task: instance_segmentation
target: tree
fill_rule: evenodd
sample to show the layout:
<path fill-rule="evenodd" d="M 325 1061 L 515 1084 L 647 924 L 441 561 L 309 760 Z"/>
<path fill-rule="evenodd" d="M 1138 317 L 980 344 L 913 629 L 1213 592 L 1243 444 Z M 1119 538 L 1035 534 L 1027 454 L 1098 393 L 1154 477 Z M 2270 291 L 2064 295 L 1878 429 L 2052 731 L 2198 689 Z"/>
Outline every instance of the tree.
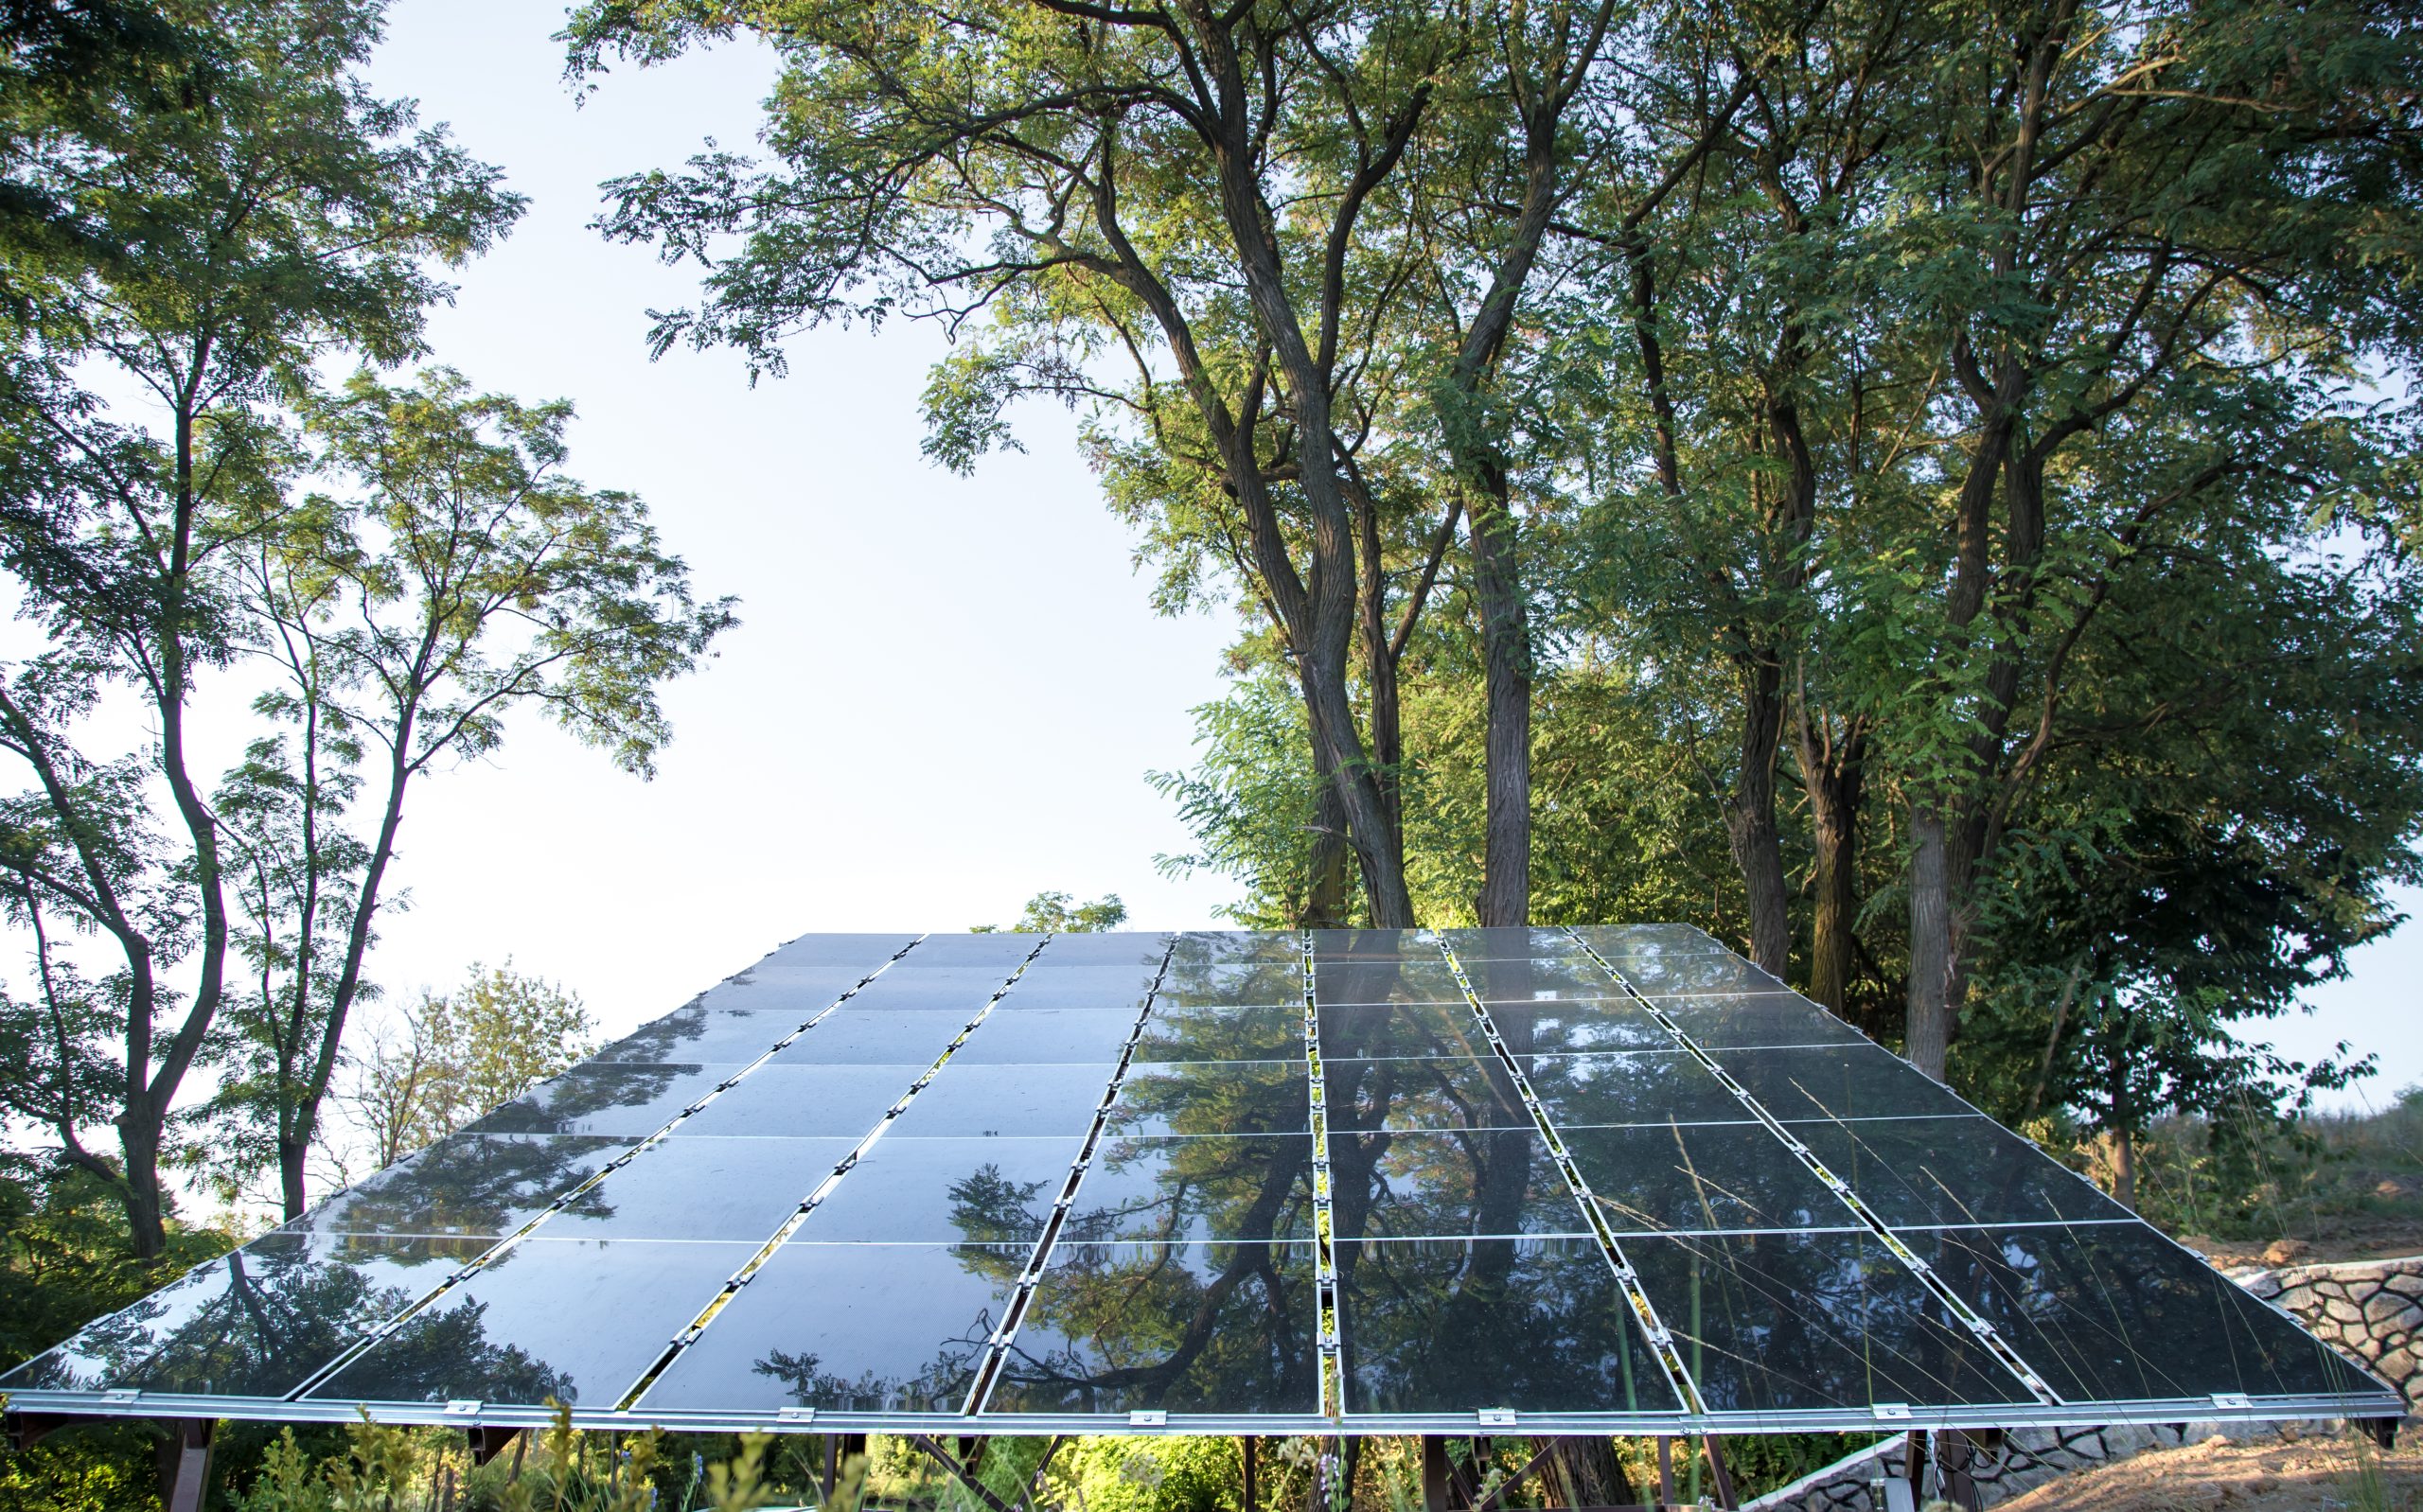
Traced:
<path fill-rule="evenodd" d="M 35 786 L 9 813 L 5 901 L 36 936 L 40 1001 L 10 1006 L 9 1036 L 60 1047 L 6 1086 L 9 1108 L 57 1137 L 67 1158 L 120 1189 L 138 1255 L 157 1255 L 164 1240 L 160 1167 L 176 1100 L 225 1007 L 232 920 L 225 844 L 186 735 L 197 682 L 230 659 L 234 609 L 214 569 L 234 545 L 283 522 L 284 440 L 266 412 L 324 356 L 345 347 L 391 362 L 417 350 L 422 308 L 443 290 L 432 269 L 480 251 L 518 215 L 521 202 L 436 132 L 415 132 L 409 106 L 375 99 L 349 76 L 377 37 L 376 12 L 355 5 L 256 1 L 214 10 L 213 67 L 190 74 L 172 108 L 125 112 L 97 150 L 65 151 L 48 122 L 52 149 L 28 151 L 36 182 L 117 254 L 86 263 L 66 249 L 12 269 L 31 310 L 0 417 L 0 558 L 53 647 L 19 665 L 0 693 L 0 745 Z M 142 702 L 158 746 L 114 761 L 85 755 L 78 722 L 117 690 Z M 71 379 L 98 368 L 158 407 L 155 425 L 118 421 Z M 53 949 L 52 922 L 97 932 L 116 964 L 94 979 L 71 970 Z M 85 1146 L 83 1129 L 115 1125 L 115 1159 Z M 168 800 L 164 817 L 148 800 L 153 781 Z"/>
<path fill-rule="evenodd" d="M 1469 45 L 1470 18 L 1405 6 L 1338 3 L 1307 12 L 1176 5 L 1128 10 L 1067 0 L 950 8 L 906 0 L 875 9 L 808 0 L 732 13 L 603 3 L 580 9 L 570 27 L 575 72 L 596 72 L 610 55 L 652 61 L 744 26 L 783 52 L 790 66 L 766 135 L 778 167 L 718 151 L 694 159 L 688 171 L 615 180 L 603 229 L 709 267 L 705 303 L 660 321 L 655 342 L 731 343 L 775 370 L 786 333 L 824 321 L 911 312 L 962 324 L 989 308 L 996 336 L 955 354 L 928 391 L 933 456 L 956 466 L 1010 439 L 1001 409 L 1026 392 L 1105 402 L 1133 416 L 1136 465 L 1113 487 L 1201 516 L 1282 640 L 1305 704 L 1318 770 L 1330 783 L 1376 921 L 1412 924 L 1396 832 L 1351 699 L 1359 563 L 1353 493 L 1350 389 L 1376 330 L 1373 308 L 1402 282 L 1407 255 L 1365 220 L 1379 187 L 1402 170 L 1439 85 Z M 1119 387 L 1094 370 L 1105 356 L 1131 366 Z"/>
<path fill-rule="evenodd" d="M 655 693 L 661 682 L 693 669 L 733 617 L 731 600 L 694 605 L 683 563 L 663 552 L 643 503 L 628 493 L 590 489 L 563 474 L 568 403 L 528 407 L 504 396 L 474 395 L 461 376 L 441 368 L 404 389 L 359 374 L 339 395 L 308 401 L 304 414 L 324 471 L 354 486 L 354 503 L 315 496 L 228 560 L 241 576 L 232 594 L 253 643 L 281 677 L 256 711 L 292 733 L 261 737 L 225 785 L 220 804 L 243 877 L 241 946 L 256 978 L 232 1022 L 243 1038 L 215 1107 L 239 1129 L 268 1132 L 288 1217 L 308 1204 L 305 1170 L 350 1013 L 365 989 L 364 970 L 413 782 L 447 765 L 494 753 L 511 710 L 529 703 L 641 776 L 670 733 Z M 374 806 L 366 837 L 345 827 L 346 806 L 365 787 Z"/>
<path fill-rule="evenodd" d="M 1036 894 L 1027 902 L 1019 922 L 1010 927 L 1010 932 L 1060 933 L 1104 932 L 1116 930 L 1128 920 L 1127 909 L 1117 894 L 1107 894 L 1093 903 L 1076 904 L 1070 893 L 1059 891 L 1045 891 Z M 979 925 L 972 932 L 994 932 L 994 926 Z"/>
<path fill-rule="evenodd" d="M 370 1053 L 359 1061 L 356 1089 L 350 1099 L 357 1119 L 371 1137 L 375 1165 L 383 1168 L 447 1134 L 592 1053 L 595 1024 L 577 995 L 541 978 L 520 975 L 509 961 L 496 968 L 474 963 L 464 984 L 444 996 L 426 993 L 405 1012 L 399 1040 L 374 1039 Z"/>

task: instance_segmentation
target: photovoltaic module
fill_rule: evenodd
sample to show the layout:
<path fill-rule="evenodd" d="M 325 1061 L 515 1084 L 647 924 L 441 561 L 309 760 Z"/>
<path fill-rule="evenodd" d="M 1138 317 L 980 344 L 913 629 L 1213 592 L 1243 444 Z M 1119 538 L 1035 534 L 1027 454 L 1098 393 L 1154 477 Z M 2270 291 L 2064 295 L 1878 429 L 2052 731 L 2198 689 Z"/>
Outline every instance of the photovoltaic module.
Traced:
<path fill-rule="evenodd" d="M 1649 926 L 1408 931 L 806 936 L 505 1106 L 0 1377 L 13 1411 L 132 1415 L 535 1424 L 560 1399 L 584 1425 L 953 1432 L 1718 1433 L 2401 1415 L 2399 1396 L 1941 1086 L 1694 928 Z"/>

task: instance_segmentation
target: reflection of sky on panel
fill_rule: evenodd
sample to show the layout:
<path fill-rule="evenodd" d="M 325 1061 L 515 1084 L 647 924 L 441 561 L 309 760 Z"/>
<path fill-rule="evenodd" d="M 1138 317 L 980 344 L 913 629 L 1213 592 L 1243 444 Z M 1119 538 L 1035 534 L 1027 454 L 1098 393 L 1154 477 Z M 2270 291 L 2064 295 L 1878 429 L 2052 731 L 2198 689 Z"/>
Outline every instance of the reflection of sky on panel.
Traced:
<path fill-rule="evenodd" d="M 547 1397 L 590 1407 L 610 1407 L 730 1275 L 749 1259 L 754 1244 L 533 1238 L 486 1264 L 310 1394 L 313 1398 L 343 1400 L 540 1402 Z"/>
<path fill-rule="evenodd" d="M 963 1404 L 990 1336 L 1004 1315 L 1029 1252 L 1026 1246 L 867 1245 L 791 1242 L 779 1249 L 691 1346 L 681 1354 L 643 1398 L 642 1410 L 765 1412 L 801 1406 L 838 1411 L 957 1412 Z"/>

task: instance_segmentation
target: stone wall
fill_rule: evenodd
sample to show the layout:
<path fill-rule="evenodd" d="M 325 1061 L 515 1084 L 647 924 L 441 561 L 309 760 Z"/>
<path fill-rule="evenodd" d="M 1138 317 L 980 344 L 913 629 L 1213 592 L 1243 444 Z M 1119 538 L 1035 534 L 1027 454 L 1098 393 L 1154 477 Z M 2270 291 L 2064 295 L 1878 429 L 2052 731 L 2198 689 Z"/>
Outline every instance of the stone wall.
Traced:
<path fill-rule="evenodd" d="M 2249 1291 L 2284 1308 L 2318 1335 L 2402 1390 L 2413 1411 L 2423 1404 L 2423 1256 L 2390 1260 L 2243 1270 L 2227 1273 Z M 2001 1450 L 1971 1467 L 1984 1505 L 1991 1506 L 2072 1470 L 2155 1449 L 2199 1442 L 2220 1432 L 2237 1437 L 2272 1433 L 2269 1424 L 2202 1425 L 2025 1430 L 2007 1433 Z M 1745 1505 L 1762 1512 L 1884 1512 L 1873 1486 L 1880 1478 L 1901 1476 L 1906 1439 L 1898 1434 Z"/>

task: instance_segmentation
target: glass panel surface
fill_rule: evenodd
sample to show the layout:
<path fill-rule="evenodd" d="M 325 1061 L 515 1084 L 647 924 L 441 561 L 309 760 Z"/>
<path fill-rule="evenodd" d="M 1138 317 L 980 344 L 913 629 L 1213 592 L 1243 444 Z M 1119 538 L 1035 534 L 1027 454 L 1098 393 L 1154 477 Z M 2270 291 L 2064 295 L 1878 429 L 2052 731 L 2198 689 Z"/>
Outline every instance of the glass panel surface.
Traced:
<path fill-rule="evenodd" d="M 1400 1132 L 1372 1135 L 1335 1130 L 1330 1139 L 1334 1226 L 1339 1237 L 1378 1239 L 1501 1237 L 1542 1234 L 1584 1235 L 1590 1230 L 1541 1134 L 1518 1128 L 1449 1133 Z"/>
<path fill-rule="evenodd" d="M 2276 1311 L 2140 1222 L 2048 1228 L 1955 1229 L 1901 1235 L 2065 1399 L 2203 1399 L 2218 1392 L 2261 1397 L 2381 1390 L 2341 1357 Z"/>
<path fill-rule="evenodd" d="M 281 1232 L 452 1236 L 500 1238 L 517 1229 L 629 1147 L 628 1139 L 579 1136 L 454 1134 L 327 1199 L 282 1227 Z"/>
<path fill-rule="evenodd" d="M 859 1412 L 959 1412 L 1029 1256 L 1027 1247 L 789 1243 L 783 1245 L 645 1395 L 643 1411 L 716 1410 L 768 1412 L 788 1405 Z"/>
<path fill-rule="evenodd" d="M 1796 993 L 1758 993 L 1661 998 L 1655 1002 L 1688 1036 L 1704 1048 L 1713 1050 L 1746 1047 L 1835 1044 L 1867 1045 L 1872 1043 L 1845 1022 L 1827 1014 L 1812 1002 Z"/>
<path fill-rule="evenodd" d="M 829 966 L 859 966 L 861 975 L 871 972 L 893 956 L 917 942 L 919 937 L 913 933 L 806 934 L 784 945 L 766 958 L 767 964 L 783 967 Z"/>
<path fill-rule="evenodd" d="M 1146 980 L 1159 968 L 1175 938 L 1164 932 L 1119 932 L 1063 934 L 1055 937 L 1043 960 L 1061 967 L 1075 965 L 1129 966 L 1140 968 Z"/>
<path fill-rule="evenodd" d="M 1560 1130 L 1577 1126 L 1744 1121 L 1752 1117 L 1736 1098 L 1685 1052 L 1651 1050 L 1621 1054 L 1538 1055 L 1526 1061 L 1526 1074 L 1544 1110 Z"/>
<path fill-rule="evenodd" d="M 1797 1123 L 1788 1126 L 1831 1170 L 1847 1182 L 1884 1222 L 1896 1227 L 2133 1220 L 2133 1215 L 2029 1143 L 1977 1115 L 1964 1116 L 1864 1120 L 1856 1123 Z"/>
<path fill-rule="evenodd" d="M 997 978 L 1010 973 L 1045 942 L 1041 934 L 1004 933 L 930 934 L 896 966 L 921 969 L 982 968 L 995 970 Z"/>
<path fill-rule="evenodd" d="M 1552 1001 L 1567 998 L 1591 999 L 1618 998 L 1624 996 L 1622 986 L 1596 962 L 1583 958 L 1566 960 L 1529 958 L 1466 962 L 1466 974 L 1483 1000 Z"/>
<path fill-rule="evenodd" d="M 1033 1244 L 1040 1236 L 1084 1141 L 1081 1130 L 1058 1137 L 918 1138 L 894 1132 L 879 1140 L 804 1222 L 799 1238 L 811 1243 L 841 1242 Z"/>
<path fill-rule="evenodd" d="M 1168 1009 L 1157 1003 L 1137 1044 L 1135 1058 L 1141 1062 L 1168 1063 L 1193 1061 L 1276 1061 L 1302 1063 L 1304 1055 L 1301 1009 L 1283 1005 L 1253 1008 Z"/>
<path fill-rule="evenodd" d="M 1648 1233 L 1679 1230 L 1845 1228 L 1858 1226 L 1854 1215 L 1761 1124 L 1742 1123 L 1571 1129 L 1561 1135 L 1609 1225 L 1620 1233 Z"/>
<path fill-rule="evenodd" d="M 1311 1247 L 1304 1244 L 1057 1244 L 985 1407 L 988 1412 L 1123 1413 L 1151 1409 L 1176 1414 L 1318 1413 L 1318 1322 Z"/>
<path fill-rule="evenodd" d="M 1167 1064 L 1136 1062 L 1130 1064 L 1109 1121 L 1112 1133 L 1131 1136 L 1166 1135 L 1256 1134 L 1308 1132 L 1310 1110 L 1309 1078 L 1304 1062 L 1222 1063 L 1207 1062 Z"/>
<path fill-rule="evenodd" d="M 1781 981 L 1730 953 L 1678 955 L 1636 955 L 1609 958 L 1626 981 L 1644 995 L 1767 993 L 1789 991 Z"/>
<path fill-rule="evenodd" d="M 813 1015 L 781 1011 L 716 1011 L 694 1005 L 653 1021 L 597 1053 L 591 1064 L 639 1063 L 716 1064 L 735 1064 L 752 1062 Z"/>
<path fill-rule="evenodd" d="M 550 1396 L 568 1404 L 610 1408 L 753 1253 L 755 1245 L 541 1239 L 527 1239 L 454 1288 L 309 1396 L 314 1400 L 433 1401 L 469 1399 L 522 1405 L 539 1405 Z"/>
<path fill-rule="evenodd" d="M 1313 931 L 1316 962 L 1362 958 L 1438 961 L 1441 958 L 1435 939 L 1420 929 L 1321 929 Z"/>
<path fill-rule="evenodd" d="M 1649 924 L 1578 926 L 1572 932 L 1602 954 L 1681 956 L 1690 954 L 1731 954 L 1727 947 L 1696 926 L 1667 923 Z"/>
<path fill-rule="evenodd" d="M 1324 1081 L 1332 1128 L 1340 1130 L 1521 1129 L 1534 1127 L 1511 1077 L 1498 1060 L 1475 1058 L 1324 1060 Z"/>
<path fill-rule="evenodd" d="M 1470 1005 L 1459 998 L 1452 1002 L 1347 1006 L 1321 1004 L 1318 1015 L 1323 1058 L 1386 1058 L 1484 1055 L 1494 1053 Z"/>
<path fill-rule="evenodd" d="M 1492 1020 L 1512 1052 L 1518 1055 L 1596 1053 L 1639 1049 L 1671 1050 L 1677 1046 L 1671 1033 L 1653 1016 L 1628 999 L 1547 1002 L 1493 1002 L 1485 1004 Z"/>
<path fill-rule="evenodd" d="M 1427 957 L 1409 960 L 1382 959 L 1321 960 L 1315 968 L 1315 998 L 1323 1007 L 1416 1002 L 1460 1003 L 1464 996 L 1452 970 L 1433 950 Z"/>
<path fill-rule="evenodd" d="M 685 1239 L 761 1242 L 769 1238 L 858 1142 L 856 1136 L 818 1138 L 748 1138 L 684 1136 L 660 1141 L 592 1187 L 538 1232 L 551 1239 Z"/>
<path fill-rule="evenodd" d="M 126 1309 L 102 1318 L 55 1348 L 0 1377 L 0 1387 L 12 1390 L 98 1390 L 130 1388 L 143 1391 L 275 1398 L 292 1390 L 363 1336 L 443 1283 L 449 1275 L 489 1246 L 486 1239 L 403 1239 L 275 1233 L 204 1265 Z"/>
<path fill-rule="evenodd" d="M 1311 1141 L 1309 1135 L 1262 1135 L 1189 1137 L 1146 1136 L 1105 1139 L 1097 1151 L 1063 1232 L 1061 1241 L 1182 1241 L 1306 1239 L 1312 1236 Z"/>
<path fill-rule="evenodd" d="M 1509 959 L 1583 958 L 1580 945 L 1564 928 L 1551 926 L 1446 929 L 1434 931 L 1468 967 L 1474 962 Z"/>
<path fill-rule="evenodd" d="M 1902 1059 L 1868 1042 L 1838 1047 L 1732 1050 L 1714 1058 L 1775 1116 L 1781 1121 L 1974 1115 L 1972 1109 Z"/>
<path fill-rule="evenodd" d="M 1035 1010 L 1021 1013 L 995 1012 L 953 1056 L 952 1064 L 1069 1063 L 1113 1064 L 1135 1029 L 1136 1014 L 1133 1011 Z"/>
<path fill-rule="evenodd" d="M 678 1136 L 716 1135 L 799 1138 L 863 1135 L 929 1066 L 926 1064 L 815 1065 L 769 1064 L 750 1074 L 681 1126 Z"/>
<path fill-rule="evenodd" d="M 732 1065 L 663 1064 L 585 1064 L 572 1068 L 466 1126 L 465 1133 L 584 1134 L 634 1140 L 651 1134 L 735 1073 Z"/>
<path fill-rule="evenodd" d="M 1132 1019 L 1151 994 L 1156 973 L 1150 968 L 1085 965 L 1054 966 L 1048 956 L 1031 966 L 1002 1001 L 1002 1007 L 1033 1010 L 1124 1011 Z"/>
<path fill-rule="evenodd" d="M 1083 1135 L 1107 1090 L 1117 1063 L 1033 1065 L 965 1064 L 954 1057 L 911 1101 L 893 1132 L 920 1137 Z"/>
<path fill-rule="evenodd" d="M 1484 1239 L 1480 1239 L 1370 1241 L 1337 1245 L 1348 1413 L 1464 1413 L 1489 1409 L 1673 1412 L 1680 1407 L 1640 1336 L 1605 1257 L 1593 1240 Z"/>
<path fill-rule="evenodd" d="M 1880 1401 L 1924 1406 L 2030 1404 L 2036 1399 L 1978 1341 L 1945 1321 L 1942 1306 L 1871 1234 L 1764 1232 L 1753 1235 L 1635 1238 L 1618 1241 L 1709 1406 L 1716 1411 L 1753 1413 L 1867 1407 Z"/>
<path fill-rule="evenodd" d="M 865 1011 L 937 1011 L 957 1015 L 964 1022 L 976 1016 L 1001 988 L 1007 977 L 1007 969 L 930 967 L 911 974 L 898 967 L 874 981 L 849 1000 L 848 1008 Z"/>
<path fill-rule="evenodd" d="M 1197 931 L 1179 935 L 1174 951 L 1171 966 L 1173 972 L 1211 966 L 1300 962 L 1301 937 L 1292 932 Z"/>
<path fill-rule="evenodd" d="M 1275 964 L 1187 964 L 1175 961 L 1163 979 L 1156 1003 L 1201 1007 L 1275 1005 L 1303 1005 L 1303 979 L 1300 964 L 1291 962 Z"/>
<path fill-rule="evenodd" d="M 806 1064 L 896 1065 L 930 1065 L 964 1029 L 966 1019 L 958 1012 L 858 1007 L 857 999 L 826 1016 L 768 1063 L 768 1068 Z"/>

